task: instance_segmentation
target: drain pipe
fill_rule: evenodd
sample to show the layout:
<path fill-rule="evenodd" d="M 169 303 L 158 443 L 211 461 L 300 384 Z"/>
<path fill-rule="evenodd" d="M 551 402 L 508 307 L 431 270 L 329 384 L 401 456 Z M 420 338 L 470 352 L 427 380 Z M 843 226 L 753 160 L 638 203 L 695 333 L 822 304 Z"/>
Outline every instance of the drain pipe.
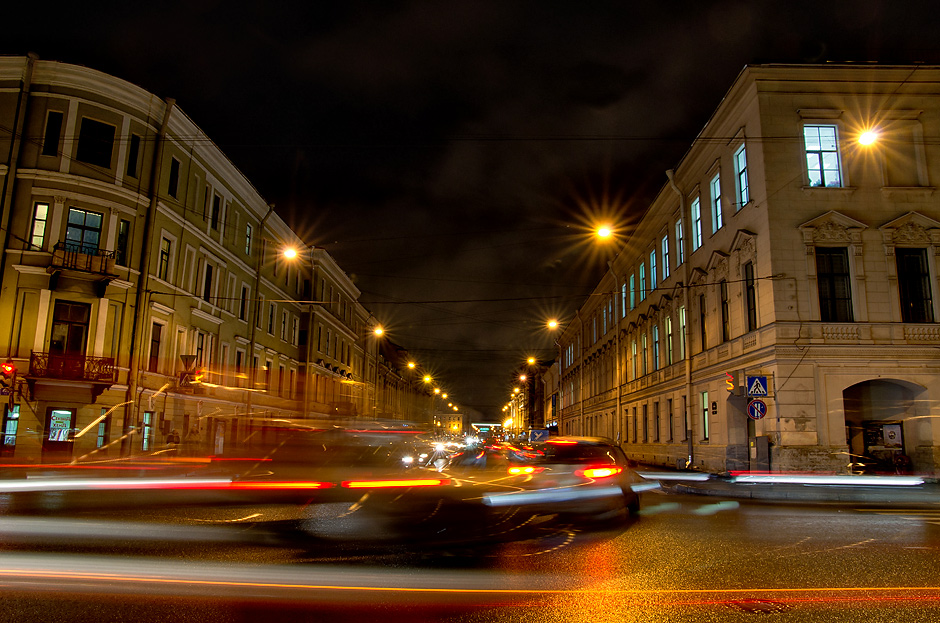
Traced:
<path fill-rule="evenodd" d="M 686 215 L 685 197 L 675 182 L 673 169 L 668 169 L 666 173 L 670 187 L 678 196 L 680 208 L 680 214 L 679 219 L 682 227 L 684 244 L 686 248 L 682 249 L 683 263 L 683 280 L 685 288 L 686 318 L 683 329 L 685 346 L 684 350 L 685 362 L 686 390 L 685 403 L 684 407 L 686 420 L 687 456 L 685 467 L 690 469 L 694 463 L 694 450 L 692 420 L 690 412 L 693 399 L 691 356 L 691 327 L 688 314 L 688 308 L 690 299 L 688 295 L 691 272 L 690 267 L 690 253 L 688 248 L 689 230 L 687 226 Z"/>
<path fill-rule="evenodd" d="M 142 236 L 142 246 L 140 254 L 138 281 L 130 340 L 130 355 L 125 402 L 123 429 L 122 455 L 126 455 L 130 450 L 129 434 L 135 422 L 138 410 L 137 397 L 143 341 L 140 337 L 142 320 L 148 317 L 148 296 L 151 250 L 153 246 L 151 238 L 159 203 L 159 187 L 162 177 L 162 163 L 168 125 L 175 103 L 174 98 L 165 98 L 164 114 L 156 136 L 155 152 L 151 166 L 151 173 L 148 194 L 149 203 Z"/>
<path fill-rule="evenodd" d="M 29 53 L 26 60 L 26 64 L 19 94 L 17 100 L 15 116 L 11 137 L 7 174 L 4 177 L 2 193 L 0 197 L 0 228 L 3 232 L 3 244 L 2 251 L 6 252 L 10 242 L 10 225 L 13 208 L 13 199 L 18 169 L 18 163 L 22 146 L 34 69 L 39 57 L 34 53 Z M 5 258 L 0 258 L 0 283 L 2 283 L 6 264 Z"/>

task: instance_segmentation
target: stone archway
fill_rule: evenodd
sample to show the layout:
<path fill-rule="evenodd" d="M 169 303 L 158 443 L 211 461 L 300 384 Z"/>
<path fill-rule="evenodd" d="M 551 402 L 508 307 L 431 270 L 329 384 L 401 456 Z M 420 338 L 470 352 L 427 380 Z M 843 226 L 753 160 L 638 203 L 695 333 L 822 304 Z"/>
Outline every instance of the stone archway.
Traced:
<path fill-rule="evenodd" d="M 926 391 L 923 387 L 908 382 L 892 379 L 874 379 L 858 383 L 843 390 L 843 401 L 847 441 L 851 458 L 852 471 L 872 473 L 902 473 L 910 471 L 915 448 L 931 443 L 929 424 L 919 421 L 918 416 Z"/>

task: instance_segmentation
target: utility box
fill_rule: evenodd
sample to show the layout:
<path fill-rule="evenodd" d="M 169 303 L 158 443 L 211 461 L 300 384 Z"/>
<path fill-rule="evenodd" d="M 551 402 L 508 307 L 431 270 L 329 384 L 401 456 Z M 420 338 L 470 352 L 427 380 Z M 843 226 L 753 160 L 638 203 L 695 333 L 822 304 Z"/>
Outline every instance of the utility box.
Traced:
<path fill-rule="evenodd" d="M 749 469 L 752 471 L 770 471 L 769 437 L 762 435 L 760 436 L 753 436 L 749 437 Z"/>

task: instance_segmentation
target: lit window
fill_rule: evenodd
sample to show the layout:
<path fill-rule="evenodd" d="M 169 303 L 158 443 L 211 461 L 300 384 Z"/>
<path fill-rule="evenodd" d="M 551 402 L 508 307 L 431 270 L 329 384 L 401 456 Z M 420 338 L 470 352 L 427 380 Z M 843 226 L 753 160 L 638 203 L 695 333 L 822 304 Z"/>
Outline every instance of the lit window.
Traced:
<path fill-rule="evenodd" d="M 676 222 L 675 226 L 677 245 L 676 243 L 677 267 L 682 265 L 685 261 L 684 252 L 684 233 L 681 219 Z"/>
<path fill-rule="evenodd" d="M 663 278 L 664 280 L 668 278 L 670 274 L 670 255 L 668 235 L 664 235 L 661 241 L 662 259 L 662 266 Z"/>
<path fill-rule="evenodd" d="M 641 301 L 645 300 L 647 293 L 646 282 L 646 270 L 645 263 L 641 263 L 639 267 L 640 291 L 640 299 Z"/>
<path fill-rule="evenodd" d="M 629 285 L 630 296 L 629 300 L 630 310 L 634 309 L 636 305 L 636 301 L 635 274 L 630 274 Z"/>
<path fill-rule="evenodd" d="M 720 176 L 716 175 L 710 182 L 711 218 L 712 222 L 712 232 L 715 233 L 723 226 L 723 222 L 721 207 Z"/>
<path fill-rule="evenodd" d="M 734 160 L 737 188 L 738 210 L 750 201 L 747 167 L 746 149 L 743 144 L 734 154 Z"/>
<path fill-rule="evenodd" d="M 657 285 L 657 253 L 655 249 L 650 252 L 649 258 L 650 264 L 650 289 L 651 293 L 656 289 Z"/>
<path fill-rule="evenodd" d="M 692 237 L 692 250 L 694 251 L 701 247 L 703 239 L 700 198 L 696 196 L 691 205 Z"/>
<path fill-rule="evenodd" d="M 833 125 L 804 125 L 804 138 L 809 186 L 814 187 L 842 187 L 840 164 L 837 127 Z"/>
<path fill-rule="evenodd" d="M 67 250 L 88 255 L 96 255 L 98 250 L 103 218 L 102 214 L 87 211 L 75 208 L 69 208 L 66 232 L 66 246 Z"/>
<path fill-rule="evenodd" d="M 48 203 L 36 203 L 34 213 L 30 242 L 31 246 L 37 249 L 43 249 L 44 238 L 49 207 Z"/>

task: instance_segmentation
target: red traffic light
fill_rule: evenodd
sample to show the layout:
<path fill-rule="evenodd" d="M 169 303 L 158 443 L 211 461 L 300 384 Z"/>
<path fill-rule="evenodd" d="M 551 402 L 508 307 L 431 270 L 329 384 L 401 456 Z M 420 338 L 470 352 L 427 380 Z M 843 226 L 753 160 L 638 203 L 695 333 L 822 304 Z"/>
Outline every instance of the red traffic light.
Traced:
<path fill-rule="evenodd" d="M 0 364 L 0 374 L 5 378 L 9 378 L 16 374 L 16 369 L 15 364 L 9 360 Z"/>

